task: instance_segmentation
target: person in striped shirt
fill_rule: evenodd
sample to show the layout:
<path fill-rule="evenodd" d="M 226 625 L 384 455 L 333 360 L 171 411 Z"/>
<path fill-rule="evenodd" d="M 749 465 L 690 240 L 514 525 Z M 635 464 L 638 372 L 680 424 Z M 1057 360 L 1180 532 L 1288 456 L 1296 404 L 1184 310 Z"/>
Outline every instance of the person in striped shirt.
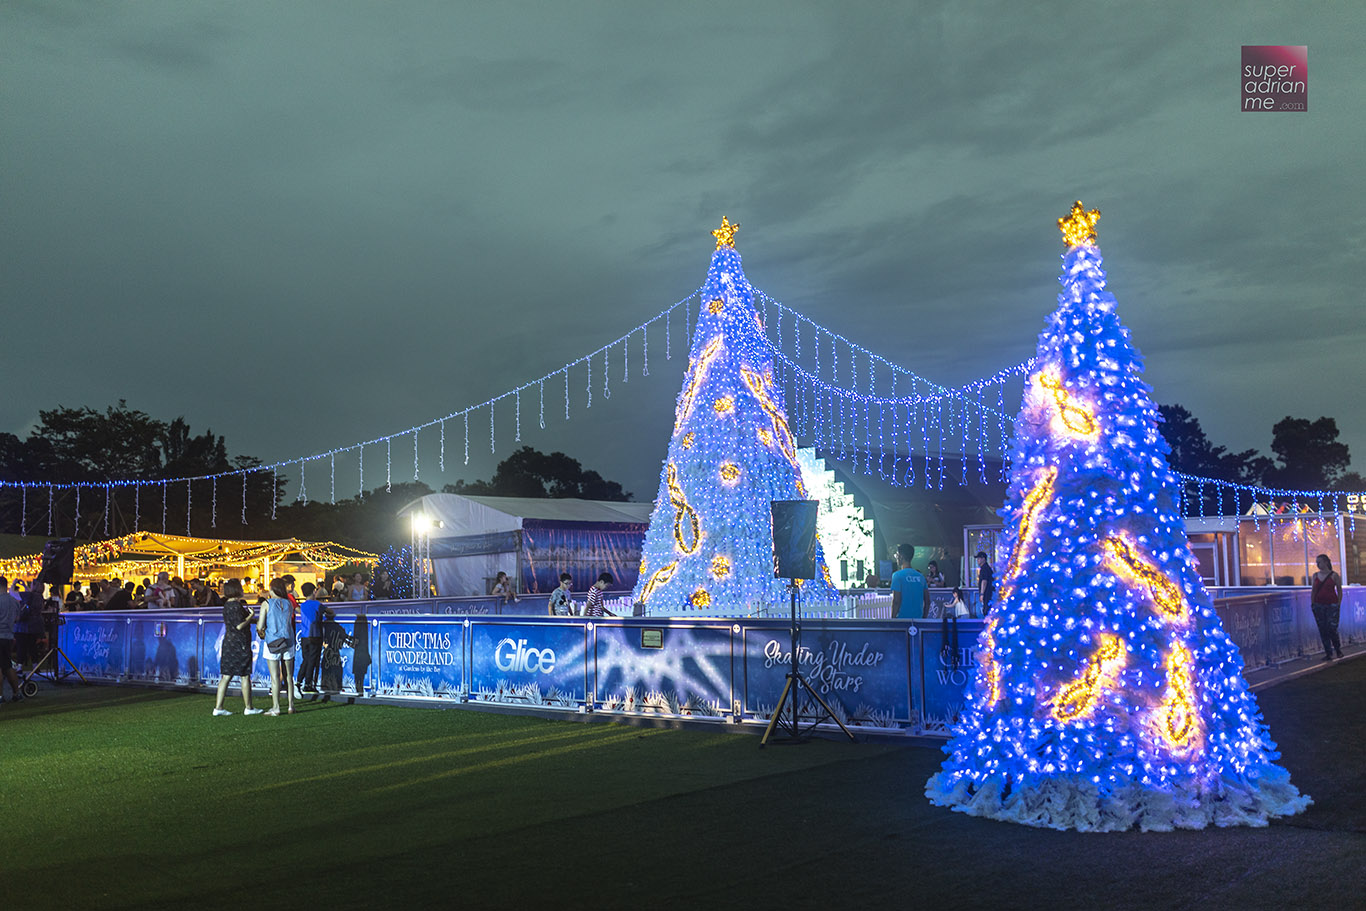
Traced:
<path fill-rule="evenodd" d="M 609 573 L 603 571 L 595 583 L 589 589 L 583 615 L 587 617 L 619 616 L 604 608 L 602 592 L 614 584 L 614 577 Z"/>

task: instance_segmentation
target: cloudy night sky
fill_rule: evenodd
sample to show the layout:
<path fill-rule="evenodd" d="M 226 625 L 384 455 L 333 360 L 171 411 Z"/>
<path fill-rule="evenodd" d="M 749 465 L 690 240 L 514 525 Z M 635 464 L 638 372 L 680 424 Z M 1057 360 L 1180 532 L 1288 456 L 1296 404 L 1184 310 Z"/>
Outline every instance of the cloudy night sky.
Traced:
<path fill-rule="evenodd" d="M 1078 198 L 1103 211 L 1098 230 L 1111 290 L 1145 360 L 1156 401 L 1189 407 L 1215 443 L 1270 454 L 1271 426 L 1284 416 L 1336 418 L 1359 471 L 1366 468 L 1362 296 L 1366 281 L 1366 73 L 1366 5 L 1346 3 L 750 3 L 191 2 L 6 2 L 0 6 L 0 295 L 6 316 L 6 394 L 0 402 L 0 430 L 27 435 L 41 409 L 117 403 L 225 435 L 230 452 L 283 461 L 384 436 L 480 402 L 594 351 L 702 285 L 722 214 L 743 225 L 736 240 L 750 282 L 815 321 L 936 382 L 959 385 L 1028 358 L 1056 298 L 1062 241 L 1054 222 Z M 676 336 L 672 361 L 652 334 L 651 369 L 583 409 L 583 379 L 575 373 L 573 417 L 539 427 L 525 399 L 522 443 L 567 452 L 646 499 L 653 497 L 685 365 Z M 1240 45 L 1309 45 L 1308 113 L 1240 112 Z M 422 481 L 486 478 L 515 445 L 506 407 L 490 455 L 486 412 L 466 467 L 449 424 L 445 475 L 438 474 L 434 433 L 422 438 Z M 366 449 L 366 488 L 384 483 L 384 446 Z M 412 478 L 412 443 L 395 443 L 394 479 Z M 355 464 L 338 462 L 339 494 L 356 492 Z"/>

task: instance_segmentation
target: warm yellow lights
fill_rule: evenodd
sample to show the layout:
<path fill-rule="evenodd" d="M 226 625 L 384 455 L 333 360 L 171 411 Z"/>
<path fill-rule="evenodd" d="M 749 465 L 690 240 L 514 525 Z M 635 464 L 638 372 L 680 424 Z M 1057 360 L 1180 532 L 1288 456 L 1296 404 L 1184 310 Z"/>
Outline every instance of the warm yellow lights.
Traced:
<path fill-rule="evenodd" d="M 686 450 L 691 448 L 695 440 L 695 433 L 690 431 L 682 437 L 680 444 L 682 448 Z"/>
<path fill-rule="evenodd" d="M 986 709 L 991 710 L 999 700 L 1001 695 L 1000 685 L 1001 671 L 1000 665 L 995 656 L 995 645 L 994 636 L 997 620 L 994 616 L 985 623 L 983 639 L 985 644 L 981 658 L 984 674 L 984 679 L 986 690 Z"/>
<path fill-rule="evenodd" d="M 1005 601 L 1009 590 L 1033 541 L 1039 514 L 1051 501 L 1057 474 L 1057 468 L 1049 465 L 1041 474 L 1038 480 L 1023 501 L 1017 537 L 1002 583 L 1001 601 Z"/>
<path fill-rule="evenodd" d="M 725 306 L 725 301 L 721 298 L 717 298 L 710 301 L 708 307 L 710 313 L 715 314 L 719 314 Z"/>
<path fill-rule="evenodd" d="M 1052 712 L 1054 718 L 1064 723 L 1082 718 L 1093 710 L 1099 698 L 1102 685 L 1112 685 L 1127 660 L 1127 648 L 1124 641 L 1119 635 L 1101 633 L 1099 646 L 1089 661 L 1081 678 L 1063 687 L 1054 701 Z"/>
<path fill-rule="evenodd" d="M 75 549 L 73 579 L 80 580 L 152 577 L 162 570 L 174 574 L 183 571 L 185 578 L 214 575 L 239 575 L 242 568 L 289 560 L 315 564 L 321 569 L 330 570 L 350 562 L 375 563 L 377 555 L 331 542 L 306 542 L 293 539 L 278 541 L 247 541 L 144 532 L 134 532 L 123 536 L 82 545 Z M 0 574 L 13 578 L 35 576 L 42 568 L 41 554 L 0 561 Z"/>
<path fill-rule="evenodd" d="M 733 413 L 734 409 L 734 401 L 732 397 L 728 396 L 724 396 L 717 399 L 713 402 L 713 409 L 719 415 L 723 416 Z"/>
<path fill-rule="evenodd" d="M 1058 374 L 1051 370 L 1045 370 L 1036 375 L 1035 380 L 1041 387 L 1049 392 L 1058 410 L 1058 415 L 1067 431 L 1076 436 L 1087 438 L 1094 438 L 1098 430 L 1098 424 L 1090 410 L 1082 404 L 1077 404 L 1077 399 L 1064 388 L 1062 381 Z"/>
<path fill-rule="evenodd" d="M 1097 241 L 1095 226 L 1101 214 L 1099 210 L 1092 210 L 1088 213 L 1080 200 L 1074 202 L 1069 215 L 1058 219 L 1058 226 L 1068 247 L 1081 246 L 1095 246 Z"/>
<path fill-rule="evenodd" d="M 729 486 L 737 482 L 741 472 L 739 466 L 732 462 L 727 462 L 720 465 L 719 473 L 722 481 Z"/>
<path fill-rule="evenodd" d="M 673 534 L 677 548 L 681 553 L 689 555 L 696 552 L 701 542 L 700 523 L 698 513 L 688 502 L 677 479 L 677 470 L 673 463 L 667 465 L 666 481 L 670 503 L 674 506 L 675 511 L 673 527 Z"/>
<path fill-rule="evenodd" d="M 723 216 L 721 227 L 711 232 L 717 241 L 716 248 L 718 250 L 724 247 L 734 248 L 734 238 L 740 226 L 738 223 L 731 224 L 726 216 Z"/>
<path fill-rule="evenodd" d="M 770 393 L 771 380 L 748 367 L 741 367 L 740 372 L 743 380 L 769 418 L 772 426 L 772 435 L 767 434 L 762 427 L 759 431 L 760 440 L 767 446 L 776 441 L 779 450 L 795 468 L 800 476 L 800 467 L 797 461 L 795 443 L 785 417 Z"/>
<path fill-rule="evenodd" d="M 1174 643 L 1164 662 L 1167 676 L 1167 692 L 1162 705 L 1162 714 L 1158 725 L 1159 731 L 1171 747 L 1180 750 L 1189 746 L 1194 742 L 1197 731 L 1197 714 L 1192 673 L 1193 658 L 1189 650 L 1180 643 Z"/>
<path fill-rule="evenodd" d="M 672 578 L 676 571 L 678 565 L 676 561 L 666 565 L 655 572 L 650 578 L 642 591 L 640 599 L 641 603 L 647 601 L 656 587 L 666 583 Z"/>
<path fill-rule="evenodd" d="M 1181 621 L 1188 619 L 1185 599 L 1179 586 L 1156 568 L 1152 562 L 1139 554 L 1135 545 L 1122 535 L 1111 535 L 1102 543 L 1106 554 L 1105 566 L 1127 583 L 1146 586 L 1154 603 L 1160 612 L 1170 619 Z"/>
<path fill-rule="evenodd" d="M 711 604 L 711 597 L 709 593 L 706 589 L 698 588 L 690 597 L 690 602 L 694 608 L 705 608 Z"/>
<path fill-rule="evenodd" d="M 691 378 L 686 388 L 680 397 L 676 413 L 674 433 L 678 433 L 686 419 L 690 414 L 698 391 L 712 362 L 722 350 L 723 339 L 720 334 L 710 340 L 690 366 Z"/>
<path fill-rule="evenodd" d="M 731 563 L 728 557 L 721 555 L 714 556 L 710 564 L 710 572 L 715 578 L 720 579 L 728 575 L 731 571 Z"/>

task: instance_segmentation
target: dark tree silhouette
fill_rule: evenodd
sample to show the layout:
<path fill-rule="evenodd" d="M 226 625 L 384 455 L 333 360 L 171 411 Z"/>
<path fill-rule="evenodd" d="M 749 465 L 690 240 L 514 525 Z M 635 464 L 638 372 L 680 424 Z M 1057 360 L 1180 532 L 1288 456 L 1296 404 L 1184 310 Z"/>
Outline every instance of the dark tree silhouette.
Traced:
<path fill-rule="evenodd" d="M 632 494 L 623 490 L 619 483 L 605 479 L 595 471 L 583 469 L 579 461 L 559 452 L 545 454 L 525 445 L 499 463 L 491 480 L 467 482 L 462 480 L 444 487 L 442 492 L 471 495 L 547 498 L 576 498 L 598 500 L 627 501 L 632 500 Z"/>
<path fill-rule="evenodd" d="M 1271 447 L 1277 458 L 1275 465 L 1268 465 L 1263 475 L 1263 482 L 1268 486 L 1289 489 L 1325 490 L 1332 489 L 1362 490 L 1363 480 L 1359 474 L 1349 471 L 1350 459 L 1349 446 L 1338 440 L 1339 432 L 1335 419 L 1323 416 L 1313 421 L 1288 416 L 1274 425 Z"/>
<path fill-rule="evenodd" d="M 1170 466 L 1178 472 L 1246 484 L 1257 484 L 1271 462 L 1254 449 L 1233 453 L 1223 446 L 1216 446 L 1208 439 L 1198 420 L 1183 405 L 1158 405 L 1162 420 L 1158 428 L 1171 450 L 1168 460 Z"/>

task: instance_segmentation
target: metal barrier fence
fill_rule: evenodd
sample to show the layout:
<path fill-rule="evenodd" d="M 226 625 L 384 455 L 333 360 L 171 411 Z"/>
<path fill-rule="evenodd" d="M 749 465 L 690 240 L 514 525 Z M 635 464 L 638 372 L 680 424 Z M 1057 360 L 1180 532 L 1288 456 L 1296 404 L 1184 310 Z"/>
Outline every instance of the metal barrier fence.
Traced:
<path fill-rule="evenodd" d="M 593 618 L 500 614 L 490 599 L 477 599 L 486 612 L 455 611 L 466 599 L 434 599 L 426 601 L 367 602 L 359 615 L 347 604 L 332 605 L 348 643 L 332 657 L 336 693 L 637 716 L 670 716 L 740 723 L 766 723 L 779 699 L 790 662 L 789 624 L 780 618 Z M 957 716 L 976 668 L 975 644 L 983 621 L 807 618 L 802 621 L 801 670 L 845 724 L 888 732 L 942 737 Z M 193 687 L 217 685 L 223 624 L 218 609 L 64 613 L 59 635 L 62 648 L 86 678 L 109 683 L 147 683 Z M 1278 588 L 1216 599 L 1216 608 L 1250 668 L 1314 653 L 1320 648 L 1305 589 Z M 1345 643 L 1366 638 L 1366 589 L 1349 588 L 1342 608 L 1341 631 Z M 268 686 L 268 668 L 255 641 L 254 685 Z M 867 610 L 886 609 L 865 601 Z"/>

